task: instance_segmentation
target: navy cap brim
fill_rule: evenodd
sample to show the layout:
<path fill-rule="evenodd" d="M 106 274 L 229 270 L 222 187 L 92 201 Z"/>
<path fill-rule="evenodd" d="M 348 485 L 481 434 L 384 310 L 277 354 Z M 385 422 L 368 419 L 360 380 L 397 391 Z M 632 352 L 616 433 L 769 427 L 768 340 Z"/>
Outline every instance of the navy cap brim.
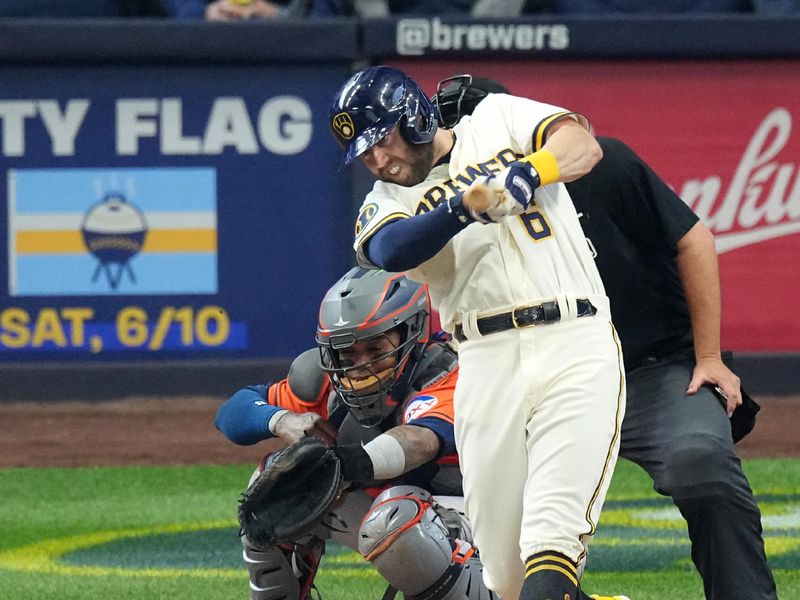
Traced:
<path fill-rule="evenodd" d="M 390 123 L 380 124 L 365 130 L 349 143 L 346 149 L 344 161 L 344 165 L 349 164 L 362 154 L 368 150 L 391 132 L 397 124 L 395 121 Z"/>

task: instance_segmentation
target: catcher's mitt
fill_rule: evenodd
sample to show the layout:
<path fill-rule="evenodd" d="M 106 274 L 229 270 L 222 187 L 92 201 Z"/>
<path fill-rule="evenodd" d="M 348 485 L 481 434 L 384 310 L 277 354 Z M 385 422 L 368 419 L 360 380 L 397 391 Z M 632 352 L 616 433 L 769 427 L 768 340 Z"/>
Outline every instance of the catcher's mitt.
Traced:
<path fill-rule="evenodd" d="M 239 501 L 238 516 L 242 532 L 253 545 L 266 547 L 297 540 L 314 529 L 328 512 L 338 498 L 342 479 L 340 461 L 334 452 L 318 437 L 311 436 L 302 439 L 270 456 L 263 471 L 248 488 Z"/>

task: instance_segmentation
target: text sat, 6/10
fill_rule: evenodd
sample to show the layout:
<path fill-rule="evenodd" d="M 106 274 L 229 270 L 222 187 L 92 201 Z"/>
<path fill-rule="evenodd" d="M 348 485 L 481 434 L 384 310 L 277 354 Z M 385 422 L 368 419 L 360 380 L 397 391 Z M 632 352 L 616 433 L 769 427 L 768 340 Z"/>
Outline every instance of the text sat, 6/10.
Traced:
<path fill-rule="evenodd" d="M 19 307 L 10 307 L 0 311 L 0 352 L 29 351 L 85 351 L 92 352 L 131 350 L 151 351 L 191 349 L 210 349 L 230 347 L 232 324 L 227 311 L 221 306 L 168 306 L 149 311 L 140 306 L 126 306 L 118 310 L 112 322 L 107 319 L 97 319 L 95 309 L 87 306 L 71 307 L 47 307 L 34 311 Z"/>

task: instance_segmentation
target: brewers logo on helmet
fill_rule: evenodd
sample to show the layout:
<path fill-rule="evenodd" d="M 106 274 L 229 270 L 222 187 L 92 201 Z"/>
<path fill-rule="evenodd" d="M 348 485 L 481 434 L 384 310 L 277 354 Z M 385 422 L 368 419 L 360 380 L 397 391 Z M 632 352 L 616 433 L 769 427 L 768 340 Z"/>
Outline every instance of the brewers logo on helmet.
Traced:
<path fill-rule="evenodd" d="M 332 127 L 339 137 L 346 140 L 352 139 L 355 133 L 355 126 L 352 119 L 348 113 L 344 112 L 340 112 L 332 118 Z"/>

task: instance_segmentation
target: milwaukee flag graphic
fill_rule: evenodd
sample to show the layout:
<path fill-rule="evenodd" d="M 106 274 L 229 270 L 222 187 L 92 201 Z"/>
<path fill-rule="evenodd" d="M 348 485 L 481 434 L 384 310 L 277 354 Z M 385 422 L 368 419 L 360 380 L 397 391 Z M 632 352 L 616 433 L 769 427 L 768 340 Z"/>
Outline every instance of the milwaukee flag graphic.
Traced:
<path fill-rule="evenodd" d="M 215 170 L 206 168 L 133 168 L 129 169 L 18 169 L 8 171 L 9 274 L 8 288 L 10 296 L 194 294 L 212 294 L 217 292 L 217 243 Z"/>

